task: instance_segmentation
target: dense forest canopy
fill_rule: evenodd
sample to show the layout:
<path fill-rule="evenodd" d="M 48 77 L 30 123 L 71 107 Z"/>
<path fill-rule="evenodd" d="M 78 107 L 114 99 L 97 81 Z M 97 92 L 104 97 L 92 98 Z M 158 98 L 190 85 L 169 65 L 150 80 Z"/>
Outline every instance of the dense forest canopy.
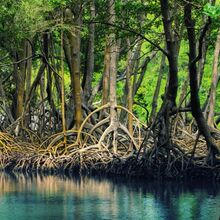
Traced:
<path fill-rule="evenodd" d="M 4 141 L 4 135 L 9 134 L 22 140 L 56 146 L 55 154 L 73 153 L 72 146 L 81 148 L 88 147 L 108 151 L 108 155 L 130 155 L 134 153 L 138 156 L 161 159 L 161 154 L 166 156 L 162 159 L 167 162 L 175 158 L 187 151 L 191 159 L 197 155 L 196 145 L 200 146 L 208 163 L 216 163 L 220 149 L 219 143 L 220 113 L 219 59 L 220 41 L 220 0 L 214 0 L 93 0 L 4 0 L 0 6 L 0 128 Z M 57 138 L 51 145 L 50 138 L 54 133 Z"/>

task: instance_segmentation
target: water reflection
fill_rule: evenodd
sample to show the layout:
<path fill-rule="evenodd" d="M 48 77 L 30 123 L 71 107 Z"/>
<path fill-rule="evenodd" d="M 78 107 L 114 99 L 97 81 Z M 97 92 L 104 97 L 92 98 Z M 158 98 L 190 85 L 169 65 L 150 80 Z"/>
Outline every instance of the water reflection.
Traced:
<path fill-rule="evenodd" d="M 21 174 L 11 175 L 0 173 L 0 220 L 52 219 L 132 219 L 150 219 L 154 220 L 161 219 L 202 219 L 219 220 L 220 214 L 220 196 L 219 185 L 215 184 L 195 183 L 182 184 L 184 183 L 154 182 L 137 180 L 96 178 L 92 177 L 76 177 L 70 178 L 66 177 L 33 175 L 27 177 Z"/>

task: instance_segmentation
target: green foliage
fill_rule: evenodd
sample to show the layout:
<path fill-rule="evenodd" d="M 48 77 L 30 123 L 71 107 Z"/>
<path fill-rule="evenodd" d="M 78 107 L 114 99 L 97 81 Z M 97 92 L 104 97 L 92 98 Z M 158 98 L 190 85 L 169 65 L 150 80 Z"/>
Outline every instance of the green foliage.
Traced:
<path fill-rule="evenodd" d="M 65 0 L 50 0 L 48 1 L 50 5 L 54 8 L 66 7 L 65 6 L 67 5 L 67 1 Z"/>
<path fill-rule="evenodd" d="M 41 32 L 48 28 L 50 21 L 48 21 L 49 14 L 53 9 L 50 5 L 47 0 L 31 0 L 33 1 L 27 0 L 22 0 L 19 6 L 19 10 L 16 13 L 14 18 L 18 31 L 22 32 L 22 35 L 32 36 L 38 32 Z"/>
<path fill-rule="evenodd" d="M 56 47 L 57 56 L 60 56 L 60 29 L 71 31 L 73 27 L 72 23 L 64 23 L 61 28 L 61 15 L 63 10 L 67 7 L 71 7 L 79 1 L 75 0 L 22 0 L 18 1 L 12 0 L 4 0 L 0 6 L 0 48 L 5 50 L 2 54 L 13 51 L 20 47 L 23 40 L 27 38 L 32 38 L 36 37 L 39 41 L 42 32 L 52 32 L 53 41 Z M 158 1 L 138 0 L 129 0 L 125 1 L 119 0 L 115 0 L 116 18 L 116 26 L 121 27 L 113 30 L 117 32 L 117 36 L 121 38 L 121 46 L 122 50 L 119 57 L 118 76 L 123 72 L 127 64 L 127 44 L 125 40 L 129 36 L 132 42 L 135 38 L 135 32 L 139 33 L 150 39 L 157 44 L 163 46 L 164 38 L 164 33 Z M 146 109 L 150 112 L 161 60 L 161 55 L 158 51 L 158 54 L 149 64 L 140 88 L 135 97 L 135 104 L 133 108 L 136 115 L 144 122 L 146 122 Z M 107 0 L 95 0 L 96 11 L 95 50 L 95 69 L 93 77 L 92 86 L 96 86 L 99 82 L 103 73 L 104 59 L 105 40 L 109 30 L 109 26 L 102 24 L 108 21 L 107 4 Z M 196 17 L 196 29 L 200 30 L 203 25 L 204 20 L 202 16 L 206 15 L 211 17 L 215 23 L 211 30 L 209 38 L 212 45 L 216 38 L 216 34 L 219 27 L 220 9 L 220 5 L 214 6 L 210 4 L 206 4 L 202 10 L 195 10 L 193 16 Z M 186 33 L 183 29 L 183 35 L 180 50 L 178 68 L 179 83 L 178 100 L 181 92 L 181 87 L 188 74 L 188 43 L 185 39 Z M 200 91 L 200 98 L 202 106 L 205 103 L 211 83 L 212 64 L 213 56 L 213 48 L 209 47 L 202 84 Z M 83 70 L 85 63 L 89 31 L 88 25 L 91 20 L 91 18 L 87 1 L 83 6 L 83 26 L 81 29 L 82 51 L 81 62 Z M 175 31 L 179 34 L 180 24 L 183 24 L 183 12 L 175 9 L 176 5 L 171 5 L 176 20 Z M 168 67 L 166 63 L 158 101 L 158 110 L 162 103 L 161 96 L 164 94 L 168 75 Z M 117 93 L 119 104 L 122 99 L 124 94 L 124 81 L 117 82 Z M 142 47 L 142 51 L 140 61 L 140 63 L 153 48 L 150 44 L 145 42 Z M 65 70 L 65 90 L 69 93 L 70 77 L 67 67 Z M 220 112 L 220 87 L 218 85 L 216 101 L 216 112 Z M 3 79 L 9 74 L 11 68 L 1 68 Z M 34 62 L 33 65 L 34 72 L 33 76 L 34 78 L 41 62 Z M 101 97 L 100 91 L 96 97 L 95 101 L 100 103 Z M 41 49 L 38 42 L 35 46 L 37 51 Z M 197 36 L 201 33 L 199 30 Z M 59 64 L 56 68 L 59 69 Z"/>
<path fill-rule="evenodd" d="M 214 19 L 219 19 L 220 17 L 220 5 L 216 5 L 214 6 L 209 3 L 207 3 L 204 7 L 204 11 L 203 9 L 204 14 L 208 15 L 209 16 Z"/>
<path fill-rule="evenodd" d="M 11 0 L 6 0 L 1 3 L 0 10 L 1 17 L 0 18 L 0 31 L 1 33 L 0 38 L 0 42 L 5 45 L 5 47 L 13 49 L 20 47 L 22 41 L 27 38 L 32 38 L 36 33 L 41 32 L 48 28 L 51 23 L 48 18 L 50 13 L 53 9 L 47 0 L 23 0 L 19 1 Z"/>

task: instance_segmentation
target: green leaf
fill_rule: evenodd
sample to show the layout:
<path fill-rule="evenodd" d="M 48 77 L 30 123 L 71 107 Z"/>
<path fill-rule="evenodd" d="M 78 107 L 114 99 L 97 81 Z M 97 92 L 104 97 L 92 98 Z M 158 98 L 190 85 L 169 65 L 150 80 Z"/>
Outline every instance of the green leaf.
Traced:
<path fill-rule="evenodd" d="M 216 19 L 220 18 L 220 5 L 218 5 L 214 6 L 209 3 L 208 3 L 204 6 L 203 11 L 203 13 L 209 16 L 214 19 Z"/>

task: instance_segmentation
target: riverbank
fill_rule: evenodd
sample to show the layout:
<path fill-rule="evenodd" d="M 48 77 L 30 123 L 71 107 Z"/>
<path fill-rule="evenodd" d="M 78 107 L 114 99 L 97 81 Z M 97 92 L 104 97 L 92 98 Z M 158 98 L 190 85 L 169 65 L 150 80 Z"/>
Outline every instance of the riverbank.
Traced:
<path fill-rule="evenodd" d="M 169 156 L 166 152 L 154 154 L 152 147 L 144 151 L 127 151 L 121 150 L 116 153 L 106 148 L 101 148 L 97 145 L 93 145 L 81 147 L 80 145 L 60 142 L 54 142 L 57 136 L 52 138 L 53 144 L 49 144 L 45 140 L 46 145 L 28 142 L 18 142 L 11 135 L 1 133 L 0 152 L 0 169 L 6 171 L 11 172 L 11 171 L 28 173 L 37 172 L 56 174 L 57 173 L 63 174 L 68 173 L 101 173 L 113 175 L 143 177 L 149 179 L 206 179 L 220 181 L 220 162 L 216 159 L 212 165 L 206 156 L 201 154 L 194 155 L 184 152 L 181 148 L 177 151 L 178 148 L 169 152 Z"/>
<path fill-rule="evenodd" d="M 134 155 L 128 159 L 124 159 L 115 157 L 107 163 L 103 163 L 103 161 L 97 161 L 92 164 L 86 164 L 82 165 L 80 162 L 80 159 L 77 160 L 66 157 L 49 158 L 43 158 L 39 155 L 33 155 L 16 154 L 12 155 L 2 156 L 0 158 L 3 163 L 1 161 L 1 170 L 9 172 L 35 173 L 52 174 L 103 174 L 120 176 L 131 177 L 143 177 L 147 179 L 158 179 L 181 180 L 187 179 L 191 180 L 202 179 L 220 181 L 220 165 L 209 165 L 203 160 L 193 161 L 188 163 L 184 163 L 180 160 L 173 161 L 169 164 L 161 163 L 159 166 L 153 165 L 150 166 L 148 162 L 145 158 L 141 158 L 137 160 Z"/>

